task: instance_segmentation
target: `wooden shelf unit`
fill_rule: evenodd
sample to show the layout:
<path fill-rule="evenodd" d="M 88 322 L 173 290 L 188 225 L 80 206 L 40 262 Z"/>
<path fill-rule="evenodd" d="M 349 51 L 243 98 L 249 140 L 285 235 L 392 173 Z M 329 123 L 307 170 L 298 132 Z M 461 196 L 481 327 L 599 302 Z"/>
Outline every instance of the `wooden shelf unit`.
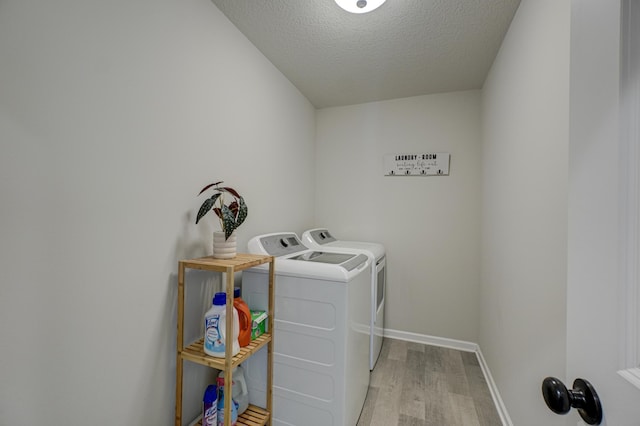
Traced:
<path fill-rule="evenodd" d="M 250 357 L 262 347 L 267 346 L 267 372 L 266 407 L 262 408 L 250 405 L 246 412 L 238 417 L 237 426 L 258 426 L 271 425 L 273 372 L 273 315 L 275 303 L 274 271 L 274 256 L 267 256 L 238 253 L 233 259 L 216 259 L 210 256 L 196 259 L 179 261 L 178 279 L 176 389 L 175 426 L 182 426 L 183 361 L 188 361 L 225 371 L 225 382 L 231 382 L 233 369 Z M 226 316 L 231 318 L 233 313 L 234 276 L 237 272 L 267 263 L 269 264 L 268 317 L 268 332 L 254 340 L 247 346 L 242 348 L 237 355 L 232 356 L 232 345 L 226 345 L 226 358 L 218 358 L 207 355 L 203 349 L 203 338 L 185 347 L 184 342 L 184 315 L 185 273 L 186 269 L 194 269 L 215 272 L 226 273 L 225 291 L 227 295 L 226 302 Z M 225 398 L 224 416 L 225 420 L 225 426 L 231 426 L 231 398 Z M 232 329 L 233 321 L 226 321 L 226 335 L 232 335 Z"/>

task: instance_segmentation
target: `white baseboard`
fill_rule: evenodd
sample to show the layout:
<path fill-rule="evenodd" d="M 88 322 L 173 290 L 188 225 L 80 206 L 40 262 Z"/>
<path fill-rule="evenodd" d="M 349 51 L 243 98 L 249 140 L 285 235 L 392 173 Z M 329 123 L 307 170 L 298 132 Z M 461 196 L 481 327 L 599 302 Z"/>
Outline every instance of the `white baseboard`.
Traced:
<path fill-rule="evenodd" d="M 488 367 L 478 344 L 477 343 L 426 335 L 396 330 L 384 329 L 384 337 L 449 348 L 463 351 L 476 353 L 480 366 L 482 370 L 498 413 L 501 419 L 503 426 L 513 426 L 512 422 Z"/>
<path fill-rule="evenodd" d="M 476 354 L 478 358 L 480 365 L 486 380 L 497 410 L 502 422 L 503 426 L 513 426 L 513 423 L 508 413 L 505 405 L 500 395 L 496 385 L 493 379 L 488 366 L 485 360 L 479 347 L 479 345 Z"/>
<path fill-rule="evenodd" d="M 439 337 L 419 334 L 415 333 L 388 329 L 384 329 L 384 337 L 392 338 L 400 340 L 410 341 L 420 343 L 436 346 L 443 347 L 469 352 L 477 352 L 479 349 L 478 345 L 475 343 Z"/>

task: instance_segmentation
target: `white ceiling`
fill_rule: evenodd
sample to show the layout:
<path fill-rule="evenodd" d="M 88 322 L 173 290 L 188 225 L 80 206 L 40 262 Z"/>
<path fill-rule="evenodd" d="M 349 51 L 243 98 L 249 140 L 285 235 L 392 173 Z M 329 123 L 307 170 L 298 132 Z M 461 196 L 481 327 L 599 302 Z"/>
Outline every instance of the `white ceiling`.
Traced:
<path fill-rule="evenodd" d="M 211 0 L 231 21 L 310 101 L 317 108 L 345 105 L 428 94 L 481 88 L 520 0 L 389 0 L 377 9 L 366 14 L 351 14 L 338 7 L 334 0 Z"/>

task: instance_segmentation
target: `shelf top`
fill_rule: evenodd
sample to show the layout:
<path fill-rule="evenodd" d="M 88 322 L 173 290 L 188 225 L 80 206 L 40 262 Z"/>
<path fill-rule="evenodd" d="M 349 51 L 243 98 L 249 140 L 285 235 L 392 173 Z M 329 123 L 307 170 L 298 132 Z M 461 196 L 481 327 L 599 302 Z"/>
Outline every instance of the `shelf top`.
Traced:
<path fill-rule="evenodd" d="M 186 268 L 217 271 L 223 272 L 230 268 L 238 271 L 260 265 L 266 263 L 273 262 L 274 258 L 273 256 L 265 255 L 259 255 L 243 253 L 237 253 L 236 257 L 229 259 L 217 259 L 212 256 L 208 256 L 194 259 L 180 260 L 179 263 Z"/>

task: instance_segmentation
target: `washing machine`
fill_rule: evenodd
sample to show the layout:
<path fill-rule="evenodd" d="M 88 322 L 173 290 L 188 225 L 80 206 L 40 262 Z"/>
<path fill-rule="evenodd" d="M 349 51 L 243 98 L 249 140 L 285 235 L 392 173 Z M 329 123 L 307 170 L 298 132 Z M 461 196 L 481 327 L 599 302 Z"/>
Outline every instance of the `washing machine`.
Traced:
<path fill-rule="evenodd" d="M 369 366 L 372 371 L 374 368 L 380 353 L 382 345 L 384 330 L 384 315 L 386 292 L 386 252 L 384 246 L 378 243 L 368 242 L 349 241 L 337 240 L 326 228 L 318 228 L 305 231 L 302 235 L 302 240 L 305 245 L 311 248 L 320 249 L 345 249 L 354 250 L 366 253 L 373 259 L 371 266 L 372 270 L 371 275 L 372 278 L 370 295 L 371 299 L 370 332 L 370 353 Z"/>
<path fill-rule="evenodd" d="M 294 232 L 259 235 L 248 242 L 248 252 L 275 256 L 275 292 L 273 372 L 273 426 L 355 426 L 365 401 L 369 383 L 369 367 L 370 258 L 363 253 L 345 252 L 335 249 L 308 249 Z M 242 296 L 252 310 L 266 310 L 268 306 L 268 268 L 261 266 L 242 271 Z M 266 346 L 244 363 L 251 404 L 266 406 Z"/>

